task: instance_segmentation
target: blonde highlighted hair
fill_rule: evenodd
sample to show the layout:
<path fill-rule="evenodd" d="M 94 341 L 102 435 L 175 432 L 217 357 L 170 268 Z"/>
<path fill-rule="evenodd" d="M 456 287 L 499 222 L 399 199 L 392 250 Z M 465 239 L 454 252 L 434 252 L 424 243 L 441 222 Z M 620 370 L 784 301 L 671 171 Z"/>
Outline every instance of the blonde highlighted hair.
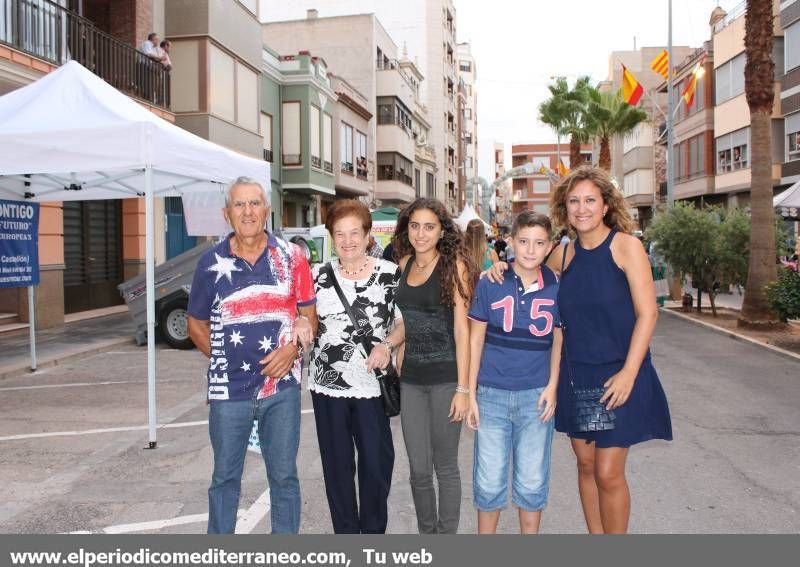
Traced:
<path fill-rule="evenodd" d="M 605 225 L 620 232 L 631 234 L 636 229 L 636 225 L 629 213 L 623 195 L 613 182 L 609 173 L 603 169 L 587 165 L 575 168 L 567 176 L 562 179 L 551 196 L 550 207 L 552 221 L 558 227 L 564 227 L 574 232 L 574 228 L 569 223 L 566 203 L 568 194 L 580 181 L 591 181 L 600 191 L 604 204 L 609 207 L 603 219 Z"/>

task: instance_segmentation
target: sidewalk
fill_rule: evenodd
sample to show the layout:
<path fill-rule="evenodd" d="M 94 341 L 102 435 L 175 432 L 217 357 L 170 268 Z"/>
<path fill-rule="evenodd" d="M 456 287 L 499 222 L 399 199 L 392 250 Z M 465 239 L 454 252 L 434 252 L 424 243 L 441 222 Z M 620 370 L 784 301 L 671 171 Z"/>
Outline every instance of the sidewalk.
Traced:
<path fill-rule="evenodd" d="M 126 312 L 72 322 L 59 327 L 36 332 L 36 346 L 37 368 L 50 367 L 75 357 L 89 353 L 98 352 L 118 345 L 134 343 L 134 323 L 126 310 Z M 26 330 L 0 336 L 0 379 L 30 372 L 31 363 L 29 334 Z"/>

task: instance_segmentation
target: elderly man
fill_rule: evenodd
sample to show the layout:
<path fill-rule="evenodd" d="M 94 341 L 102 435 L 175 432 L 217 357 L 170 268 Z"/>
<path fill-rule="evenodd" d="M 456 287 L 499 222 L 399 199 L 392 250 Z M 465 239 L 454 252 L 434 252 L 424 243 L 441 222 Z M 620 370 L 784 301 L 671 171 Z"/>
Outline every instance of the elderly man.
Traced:
<path fill-rule="evenodd" d="M 300 520 L 300 490 L 296 467 L 300 425 L 300 383 L 302 362 L 296 344 L 297 338 L 308 345 L 317 325 L 314 288 L 309 266 L 299 247 L 279 239 L 264 229 L 270 208 L 264 188 L 254 179 L 239 178 L 229 187 L 223 214 L 235 231 L 202 256 L 198 263 L 191 290 L 188 309 L 188 329 L 193 342 L 210 360 L 208 371 L 209 432 L 214 456 L 214 469 L 209 491 L 208 533 L 231 533 L 235 531 L 244 461 L 250 433 L 255 419 L 270 488 L 272 533 L 298 533 Z"/>

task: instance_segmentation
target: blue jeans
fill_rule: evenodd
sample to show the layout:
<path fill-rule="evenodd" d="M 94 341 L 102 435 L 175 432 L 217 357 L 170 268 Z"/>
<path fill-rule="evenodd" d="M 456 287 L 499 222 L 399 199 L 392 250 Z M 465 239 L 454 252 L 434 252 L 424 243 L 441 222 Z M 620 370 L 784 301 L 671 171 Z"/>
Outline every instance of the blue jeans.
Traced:
<path fill-rule="evenodd" d="M 486 512 L 499 510 L 506 506 L 508 496 L 509 458 L 513 456 L 512 502 L 523 510 L 530 511 L 542 510 L 547 504 L 550 472 L 550 458 L 554 424 L 552 419 L 545 424 L 540 421 L 536 405 L 544 388 L 539 388 L 513 391 L 478 385 L 477 398 L 479 408 L 480 424 L 475 436 L 474 447 L 473 490 L 474 502 L 477 509 Z"/>
<path fill-rule="evenodd" d="M 300 429 L 300 392 L 298 387 L 289 387 L 265 399 L 238 401 L 211 401 L 209 413 L 209 433 L 214 456 L 214 469 L 211 484 L 208 491 L 209 505 L 208 533 L 234 533 L 240 497 L 241 481 L 249 436 L 255 419 L 258 424 L 258 432 L 262 455 L 265 462 L 270 493 L 272 533 L 298 533 L 300 521 L 300 489 L 296 466 Z"/>

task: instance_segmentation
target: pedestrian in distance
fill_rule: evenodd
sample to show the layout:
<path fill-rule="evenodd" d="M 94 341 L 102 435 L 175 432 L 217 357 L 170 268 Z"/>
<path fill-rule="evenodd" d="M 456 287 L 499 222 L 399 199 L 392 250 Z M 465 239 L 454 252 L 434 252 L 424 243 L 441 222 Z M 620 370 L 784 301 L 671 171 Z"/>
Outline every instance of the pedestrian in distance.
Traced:
<path fill-rule="evenodd" d="M 465 232 L 465 237 L 466 245 L 475 266 L 484 271 L 492 266 L 498 259 L 496 252 L 488 246 L 483 222 L 479 219 L 473 219 L 468 222 Z"/>
<path fill-rule="evenodd" d="M 309 381 L 326 491 L 334 533 L 385 533 L 388 519 L 387 505 L 394 461 L 394 451 L 389 419 L 385 414 L 376 372 L 389 366 L 393 350 L 404 341 L 403 321 L 394 301 L 400 274 L 397 264 L 368 255 L 372 218 L 366 205 L 356 200 L 339 200 L 327 212 L 326 224 L 338 259 L 313 269 L 319 324 L 319 331 L 310 354 Z M 367 323 L 358 329 L 351 320 L 335 286 L 337 283 L 357 320 Z M 354 479 L 357 470 L 358 492 Z"/>
<path fill-rule="evenodd" d="M 506 507 L 508 498 L 509 461 L 513 456 L 512 501 L 518 508 L 520 532 L 524 534 L 538 534 L 542 511 L 547 504 L 550 472 L 550 459 L 562 340 L 557 302 L 558 281 L 553 271 L 542 264 L 552 248 L 550 220 L 545 214 L 525 210 L 517 216 L 512 227 L 510 245 L 515 251 L 516 259 L 512 267 L 505 271 L 503 283 L 492 283 L 484 277 L 478 283 L 470 313 L 470 408 L 467 419 L 468 426 L 474 430 L 473 489 L 474 503 L 478 511 L 478 534 L 496 533 L 501 510 Z"/>
<path fill-rule="evenodd" d="M 296 462 L 300 431 L 300 385 L 302 362 L 298 341 L 309 347 L 317 326 L 314 289 L 309 266 L 300 248 L 276 237 L 265 229 L 270 207 L 266 191 L 256 180 L 240 177 L 228 187 L 223 215 L 234 230 L 230 235 L 201 256 L 194 274 L 187 311 L 189 336 L 200 351 L 210 359 L 208 370 L 209 433 L 215 461 L 209 493 L 208 533 L 235 533 L 242 475 L 249 438 L 255 421 L 269 484 L 271 524 L 272 533 L 299 533 L 301 504 Z"/>
<path fill-rule="evenodd" d="M 551 214 L 556 225 L 570 228 L 578 235 L 574 242 L 557 248 L 547 264 L 561 275 L 558 302 L 563 327 L 564 343 L 555 421 L 556 430 L 567 433 L 577 460 L 579 491 L 585 520 L 590 533 L 626 533 L 630 515 L 630 493 L 625 474 L 626 462 L 630 446 L 652 439 L 672 440 L 671 422 L 666 397 L 652 363 L 649 347 L 658 316 L 654 283 L 648 258 L 640 241 L 632 234 L 635 228 L 622 195 L 605 170 L 582 165 L 563 178 L 551 196 Z M 576 389 L 604 388 L 600 402 L 615 415 L 613 429 L 586 432 L 575 430 L 573 399 Z M 500 273 L 500 264 L 491 269 L 492 278 Z"/>
<path fill-rule="evenodd" d="M 461 482 L 458 464 L 458 448 L 462 422 L 469 408 L 468 368 L 469 362 L 469 326 L 467 316 L 477 272 L 464 243 L 463 235 L 442 203 L 436 199 L 420 198 L 408 205 L 399 215 L 393 242 L 400 260 L 401 277 L 396 298 L 403 316 L 406 342 L 398 358 L 401 381 L 401 422 L 410 468 L 410 481 L 415 507 L 419 532 L 424 534 L 457 533 L 460 513 Z M 438 484 L 438 501 L 433 479 L 434 470 Z"/>

